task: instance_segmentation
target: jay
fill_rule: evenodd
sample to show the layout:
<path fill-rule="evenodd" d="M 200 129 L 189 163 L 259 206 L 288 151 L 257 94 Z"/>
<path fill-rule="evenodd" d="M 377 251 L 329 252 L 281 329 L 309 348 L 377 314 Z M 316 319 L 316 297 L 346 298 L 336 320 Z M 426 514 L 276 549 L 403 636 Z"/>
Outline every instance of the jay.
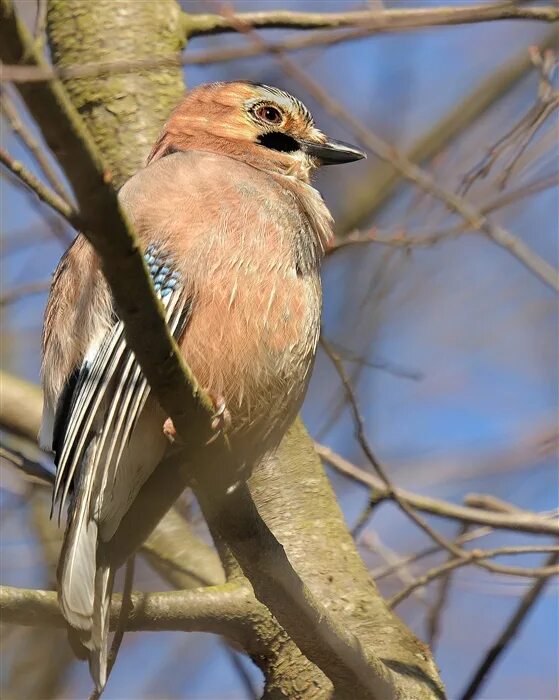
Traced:
<path fill-rule="evenodd" d="M 365 155 L 352 146 L 325 138 L 302 102 L 280 89 L 247 82 L 205 84 L 189 92 L 169 118 L 144 167 L 122 187 L 119 202 L 139 236 L 157 295 L 163 304 L 168 325 L 195 377 L 213 399 L 238 462 L 249 469 L 278 445 L 300 407 L 307 386 L 319 335 L 321 304 L 319 264 L 332 233 L 332 217 L 309 178 L 319 165 L 356 161 Z M 89 658 L 91 674 L 99 691 L 105 686 L 107 671 L 108 616 L 115 573 L 103 553 L 135 497 L 164 456 L 174 429 L 157 402 L 126 339 L 94 249 L 80 234 L 62 259 L 54 275 L 44 321 L 42 375 L 44 402 L 41 444 L 53 452 L 57 469 L 53 500 L 61 512 L 68 503 L 68 519 L 58 570 L 59 601 L 64 616 Z"/>

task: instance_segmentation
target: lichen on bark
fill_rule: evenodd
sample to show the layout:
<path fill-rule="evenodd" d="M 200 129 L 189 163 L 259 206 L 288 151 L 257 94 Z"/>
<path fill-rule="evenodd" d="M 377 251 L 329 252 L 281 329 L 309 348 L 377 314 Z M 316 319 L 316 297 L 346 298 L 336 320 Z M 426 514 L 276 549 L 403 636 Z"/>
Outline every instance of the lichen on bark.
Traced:
<path fill-rule="evenodd" d="M 151 58 L 178 52 L 185 46 L 181 11 L 175 0 L 158 0 L 154 2 L 139 2 L 135 0 L 71 0 L 51 0 L 48 4 L 48 37 L 54 63 L 60 68 L 95 62 L 106 62 L 114 60 Z M 116 184 L 120 185 L 142 166 L 162 125 L 183 94 L 185 87 L 180 69 L 156 68 L 128 73 L 113 73 L 100 77 L 70 79 L 65 81 L 65 86 L 79 112 L 85 120 L 113 175 Z"/>

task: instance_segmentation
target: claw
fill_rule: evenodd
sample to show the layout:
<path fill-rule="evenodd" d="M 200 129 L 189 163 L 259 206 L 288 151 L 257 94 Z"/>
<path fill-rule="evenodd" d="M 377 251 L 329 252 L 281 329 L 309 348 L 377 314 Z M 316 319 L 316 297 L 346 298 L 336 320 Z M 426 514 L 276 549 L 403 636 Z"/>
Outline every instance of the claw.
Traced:
<path fill-rule="evenodd" d="M 221 432 L 227 432 L 231 424 L 231 415 L 226 405 L 225 398 L 221 395 L 217 395 L 211 391 L 207 392 L 214 406 L 215 411 L 212 416 L 211 423 L 212 430 L 215 430 L 215 435 L 207 442 L 209 444 L 214 441 Z"/>
<path fill-rule="evenodd" d="M 208 445 L 218 437 L 221 432 L 226 433 L 230 426 L 232 421 L 230 412 L 227 407 L 223 396 L 217 395 L 210 391 L 207 392 L 211 400 L 214 407 L 214 412 L 211 418 L 211 427 L 215 434 L 207 443 Z M 172 419 L 168 417 L 163 424 L 163 432 L 165 436 L 171 444 L 180 441 Z"/>
<path fill-rule="evenodd" d="M 177 433 L 175 427 L 171 418 L 170 417 L 165 420 L 163 427 L 163 434 L 167 437 L 168 441 L 172 444 L 176 441 L 177 437 Z"/>

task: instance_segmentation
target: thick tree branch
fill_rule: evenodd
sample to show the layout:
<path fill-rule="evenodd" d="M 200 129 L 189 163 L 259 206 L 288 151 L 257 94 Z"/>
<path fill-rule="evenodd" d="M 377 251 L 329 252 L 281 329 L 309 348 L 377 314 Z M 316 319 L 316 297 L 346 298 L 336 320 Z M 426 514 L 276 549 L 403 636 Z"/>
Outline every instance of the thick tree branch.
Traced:
<path fill-rule="evenodd" d="M 252 595 L 249 586 L 236 583 L 226 583 L 222 585 L 186 591 L 176 591 L 157 593 L 136 593 L 132 595 L 132 607 L 126 628 L 131 631 L 200 631 L 221 634 L 239 642 L 244 642 L 248 629 L 246 619 L 250 609 Z M 40 627 L 65 627 L 66 623 L 59 608 L 56 592 L 1 586 L 0 591 L 0 615 L 3 623 Z M 111 609 L 111 628 L 115 629 L 119 618 L 122 596 L 114 594 Z"/>
<path fill-rule="evenodd" d="M 352 698 L 352 691 L 365 700 L 391 700 L 397 697 L 397 687 L 391 671 L 377 656 L 361 645 L 353 633 L 342 625 L 334 615 L 325 614 L 325 609 L 315 594 L 301 579 L 289 560 L 285 551 L 258 512 L 248 488 L 241 484 L 221 503 L 215 499 L 209 488 L 197 488 L 196 492 L 209 524 L 219 524 L 220 532 L 228 532 L 228 544 L 245 574 L 253 584 L 257 598 L 268 606 L 305 655 L 319 665 L 332 681 L 341 698 Z"/>

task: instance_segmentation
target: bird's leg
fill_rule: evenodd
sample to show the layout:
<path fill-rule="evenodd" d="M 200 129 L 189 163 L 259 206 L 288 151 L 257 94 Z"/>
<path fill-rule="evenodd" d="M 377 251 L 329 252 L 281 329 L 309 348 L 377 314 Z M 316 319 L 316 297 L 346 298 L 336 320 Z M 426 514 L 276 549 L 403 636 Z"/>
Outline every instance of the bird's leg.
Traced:
<path fill-rule="evenodd" d="M 212 442 L 222 431 L 226 432 L 229 428 L 231 424 L 231 414 L 227 407 L 223 396 L 208 389 L 207 394 L 211 401 L 214 409 L 211 419 L 211 427 L 215 434 L 209 441 L 208 444 Z M 177 433 L 171 417 L 168 417 L 163 424 L 163 433 L 172 445 L 177 441 Z"/>

